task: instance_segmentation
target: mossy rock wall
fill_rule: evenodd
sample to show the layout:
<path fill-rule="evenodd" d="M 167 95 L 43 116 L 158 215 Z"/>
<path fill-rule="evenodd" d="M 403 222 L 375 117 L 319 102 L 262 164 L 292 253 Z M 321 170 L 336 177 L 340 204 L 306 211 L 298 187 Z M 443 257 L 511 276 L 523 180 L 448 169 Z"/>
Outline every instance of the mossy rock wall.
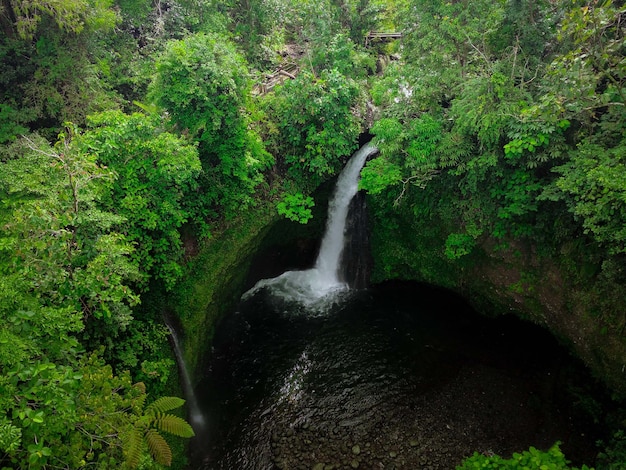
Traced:
<path fill-rule="evenodd" d="M 588 278 L 586 283 L 573 277 L 561 259 L 537 255 L 534 247 L 511 244 L 507 247 L 495 250 L 493 240 L 486 240 L 480 248 L 489 255 L 484 263 L 476 266 L 463 281 L 469 291 L 466 295 L 473 299 L 477 297 L 499 303 L 501 312 L 507 308 L 521 316 L 546 327 L 588 365 L 593 373 L 621 397 L 626 397 L 626 375 L 623 370 L 626 360 L 626 342 L 621 330 L 607 325 L 595 309 L 600 291 L 610 286 L 598 286 L 598 279 Z M 626 299 L 622 298 L 603 308 L 621 310 L 626 303 Z M 615 286 L 615 291 L 621 290 L 621 286 Z"/>
<path fill-rule="evenodd" d="M 224 313 L 232 309 L 240 297 L 252 257 L 258 249 L 264 234 L 275 220 L 277 216 L 274 208 L 267 205 L 245 213 L 230 223 L 211 238 L 202 243 L 193 259 L 187 264 L 185 278 L 170 300 L 168 308 L 170 314 L 177 318 L 182 330 L 181 334 L 183 351 L 188 369 L 193 378 L 209 348 L 216 324 Z"/>
<path fill-rule="evenodd" d="M 598 278 L 597 270 L 577 262 L 577 246 L 563 247 L 559 256 L 540 254 L 535 246 L 484 238 L 470 254 L 451 261 L 444 254 L 445 237 L 455 229 L 430 220 L 421 221 L 413 217 L 377 218 L 374 210 L 371 241 L 374 264 L 372 283 L 392 279 L 416 280 L 448 288 L 463 296 L 481 313 L 494 315 L 512 313 L 546 327 L 588 365 L 595 375 L 620 396 L 626 396 L 626 344 L 623 327 L 617 327 L 613 317 L 626 305 L 625 286 L 614 285 Z M 241 216 L 213 238 L 205 243 L 188 266 L 186 279 L 170 303 L 170 308 L 182 324 L 184 352 L 190 372 L 197 371 L 209 348 L 215 326 L 223 315 L 234 308 L 242 293 L 258 279 L 278 275 L 285 269 L 308 267 L 314 258 L 319 240 L 324 230 L 326 206 L 321 203 L 316 206 L 314 219 L 305 226 L 279 218 L 273 206 L 269 204 Z M 324 201 L 326 196 L 317 194 L 316 201 Z"/>
<path fill-rule="evenodd" d="M 404 216 L 399 212 L 396 217 L 372 218 L 372 249 L 374 261 L 373 282 L 379 282 L 388 279 L 414 280 L 446 287 L 463 296 L 481 313 L 491 315 L 513 313 L 547 328 L 577 356 L 584 361 L 596 377 L 602 381 L 619 397 L 626 398 L 626 340 L 619 320 L 615 322 L 615 312 L 623 312 L 626 301 L 625 287 L 599 278 L 597 269 L 591 269 L 578 262 L 580 253 L 576 247 L 562 247 L 559 256 L 539 254 L 536 246 L 487 238 L 482 239 L 470 254 L 452 261 L 444 255 L 446 234 L 460 231 L 460 227 L 447 227 L 432 219 L 421 221 L 417 218 Z"/>
<path fill-rule="evenodd" d="M 325 226 L 328 192 L 333 183 L 329 183 L 322 186 L 316 193 L 316 205 L 313 211 L 314 217 L 308 224 L 304 225 L 286 220 L 277 214 L 274 202 L 268 202 L 242 214 L 197 248 L 197 252 L 187 265 L 185 279 L 168 302 L 168 313 L 174 317 L 180 327 L 185 360 L 193 380 L 197 380 L 196 373 L 202 366 L 202 360 L 210 349 L 212 337 L 216 326 L 222 316 L 234 309 L 242 294 L 259 279 L 277 276 L 285 270 L 309 267 L 315 258 L 319 242 Z"/>

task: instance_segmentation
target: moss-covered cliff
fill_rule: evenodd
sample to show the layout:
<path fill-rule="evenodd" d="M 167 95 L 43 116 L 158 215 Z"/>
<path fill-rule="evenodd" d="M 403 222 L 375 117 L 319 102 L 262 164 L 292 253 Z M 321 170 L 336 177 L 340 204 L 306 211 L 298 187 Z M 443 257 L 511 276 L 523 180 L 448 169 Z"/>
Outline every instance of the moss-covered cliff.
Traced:
<path fill-rule="evenodd" d="M 612 316 L 626 303 L 622 286 L 598 276 L 599 268 L 593 266 L 589 258 L 581 255 L 581 247 L 574 243 L 562 247 L 559 253 L 528 244 L 484 238 L 469 255 L 450 260 L 445 254 L 445 239 L 450 228 L 440 221 L 407 217 L 407 211 L 397 210 L 394 217 L 381 217 L 376 201 L 369 201 L 373 208 L 371 220 L 373 266 L 372 283 L 391 279 L 403 279 L 421 281 L 448 288 L 466 297 L 479 312 L 489 315 L 512 313 L 546 327 L 588 365 L 595 375 L 619 395 L 626 394 L 626 381 L 623 374 L 626 345 L 621 336 L 622 330 Z M 312 262 L 316 248 L 316 241 L 323 229 L 325 214 L 324 204 L 318 204 L 313 222 L 306 226 L 280 219 L 272 207 L 264 206 L 241 216 L 218 235 L 204 243 L 198 254 L 188 266 L 186 280 L 169 306 L 180 320 L 183 328 L 185 354 L 191 371 L 197 370 L 210 345 L 210 340 L 217 321 L 236 304 L 242 292 L 259 278 L 279 275 L 278 269 L 304 267 Z"/>
<path fill-rule="evenodd" d="M 515 242 L 487 237 L 480 240 L 470 254 L 451 260 L 445 253 L 445 240 L 453 228 L 434 218 L 415 218 L 406 208 L 393 211 L 385 211 L 384 217 L 375 209 L 372 222 L 372 247 L 374 259 L 373 283 L 396 278 L 427 282 L 448 288 L 467 298 L 477 311 L 489 315 L 513 313 L 547 328 L 585 362 L 595 375 L 604 382 L 619 396 L 626 394 L 626 378 L 624 374 L 626 346 L 623 335 L 624 326 L 621 313 L 626 302 L 624 287 L 613 278 L 608 278 L 585 250 L 592 249 L 575 242 L 563 244 L 558 251 L 529 243 Z"/>
<path fill-rule="evenodd" d="M 184 279 L 176 293 L 170 300 L 168 309 L 174 317 L 178 318 L 182 329 L 181 333 L 185 359 L 188 367 L 192 374 L 198 367 L 202 358 L 210 346 L 210 341 L 217 322 L 224 313 L 231 309 L 240 297 L 252 257 L 258 249 L 260 241 L 277 217 L 275 209 L 268 205 L 264 205 L 241 215 L 208 240 L 204 241 L 198 248 L 198 252 L 187 265 Z"/>
<path fill-rule="evenodd" d="M 186 364 L 193 375 L 197 372 L 205 355 L 210 348 L 214 329 L 223 315 L 234 309 L 242 293 L 260 279 L 277 276 L 287 269 L 306 268 L 312 263 L 316 254 L 317 246 L 325 225 L 326 203 L 332 182 L 320 186 L 315 195 L 316 204 L 313 210 L 313 219 L 306 225 L 290 221 L 278 215 L 274 202 L 265 202 L 253 209 L 242 213 L 227 224 L 210 238 L 196 246 L 193 242 L 189 243 L 191 254 L 183 281 L 168 303 L 168 311 L 179 320 Z"/>

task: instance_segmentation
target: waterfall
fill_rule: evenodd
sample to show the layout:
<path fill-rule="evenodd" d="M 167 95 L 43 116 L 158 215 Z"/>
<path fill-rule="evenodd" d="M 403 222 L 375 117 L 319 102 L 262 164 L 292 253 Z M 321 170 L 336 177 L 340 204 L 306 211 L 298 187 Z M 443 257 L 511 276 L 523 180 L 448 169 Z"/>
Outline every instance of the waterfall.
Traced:
<path fill-rule="evenodd" d="M 358 191 L 358 184 L 360 172 L 368 157 L 378 150 L 372 144 L 366 144 L 353 155 L 344 168 L 338 178 L 333 196 L 329 203 L 327 224 L 317 259 L 313 268 L 302 271 L 288 271 L 275 278 L 261 280 L 254 287 L 244 294 L 243 299 L 247 298 L 263 288 L 268 288 L 272 295 L 285 300 L 299 303 L 307 307 L 313 307 L 321 305 L 335 297 L 337 293 L 347 290 L 349 286 L 344 281 L 340 269 L 340 262 L 345 240 L 346 219 L 351 201 Z"/>
<path fill-rule="evenodd" d="M 370 144 L 367 144 L 353 155 L 341 173 L 337 181 L 334 195 L 329 204 L 326 231 L 322 240 L 320 251 L 314 269 L 318 270 L 318 275 L 330 286 L 340 283 L 339 272 L 339 264 L 344 245 L 344 236 L 349 206 L 351 201 L 358 191 L 358 183 L 360 172 L 368 156 L 375 152 L 376 148 Z"/>
<path fill-rule="evenodd" d="M 177 333 L 166 317 L 165 324 L 169 331 L 172 345 L 179 371 L 179 373 L 188 411 L 189 421 L 196 435 L 201 436 L 205 434 L 206 424 L 204 417 L 198 403 L 182 352 Z"/>

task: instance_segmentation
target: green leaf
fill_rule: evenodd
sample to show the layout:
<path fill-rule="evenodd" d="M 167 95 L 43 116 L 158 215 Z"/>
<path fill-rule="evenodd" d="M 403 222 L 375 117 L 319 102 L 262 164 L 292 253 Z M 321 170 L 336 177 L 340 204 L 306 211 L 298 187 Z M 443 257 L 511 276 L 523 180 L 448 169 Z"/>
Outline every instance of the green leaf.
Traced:
<path fill-rule="evenodd" d="M 156 462 L 162 465 L 170 466 L 172 461 L 172 453 L 169 446 L 165 440 L 156 430 L 151 429 L 146 432 L 145 438 L 149 451 Z"/>
<path fill-rule="evenodd" d="M 139 464 L 141 456 L 141 448 L 143 441 L 143 437 L 141 431 L 138 429 L 133 427 L 130 431 L 124 442 L 124 448 L 126 456 L 126 464 L 132 469 L 137 468 Z"/>
<path fill-rule="evenodd" d="M 178 397 L 173 397 L 168 396 L 164 397 L 161 397 L 156 400 L 146 407 L 145 414 L 150 415 L 155 415 L 178 408 L 184 405 L 185 400 Z"/>
<path fill-rule="evenodd" d="M 312 213 L 311 209 L 314 205 L 313 197 L 307 196 L 306 197 L 301 193 L 296 193 L 294 194 L 286 194 L 283 200 L 277 204 L 278 213 L 293 221 L 305 224 L 312 218 Z"/>
<path fill-rule="evenodd" d="M 189 438 L 194 436 L 195 434 L 191 426 L 182 418 L 169 414 L 167 414 L 158 416 L 155 420 L 155 424 L 159 430 L 161 430 L 180 437 Z"/>

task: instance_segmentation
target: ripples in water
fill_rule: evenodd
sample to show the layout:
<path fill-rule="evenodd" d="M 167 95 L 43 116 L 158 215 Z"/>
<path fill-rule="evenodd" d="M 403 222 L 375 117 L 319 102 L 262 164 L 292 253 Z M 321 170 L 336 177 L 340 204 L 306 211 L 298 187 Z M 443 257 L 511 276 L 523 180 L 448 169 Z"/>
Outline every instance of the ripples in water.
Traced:
<path fill-rule="evenodd" d="M 224 319 L 217 331 L 205 378 L 198 390 L 210 426 L 208 442 L 195 443 L 203 463 L 195 466 L 207 469 L 242 469 L 407 468 L 451 469 L 474 451 L 506 454 L 532 446 L 548 447 L 560 439 L 569 458 L 584 459 L 593 454 L 594 439 L 587 424 L 572 408 L 564 385 L 565 372 L 574 367 L 570 358 L 545 331 L 514 319 L 488 320 L 476 315 L 458 298 L 445 291 L 421 285 L 392 283 L 355 294 L 336 303 L 323 314 L 307 315 L 307 310 L 278 300 L 261 290 L 243 302 L 238 311 Z"/>

